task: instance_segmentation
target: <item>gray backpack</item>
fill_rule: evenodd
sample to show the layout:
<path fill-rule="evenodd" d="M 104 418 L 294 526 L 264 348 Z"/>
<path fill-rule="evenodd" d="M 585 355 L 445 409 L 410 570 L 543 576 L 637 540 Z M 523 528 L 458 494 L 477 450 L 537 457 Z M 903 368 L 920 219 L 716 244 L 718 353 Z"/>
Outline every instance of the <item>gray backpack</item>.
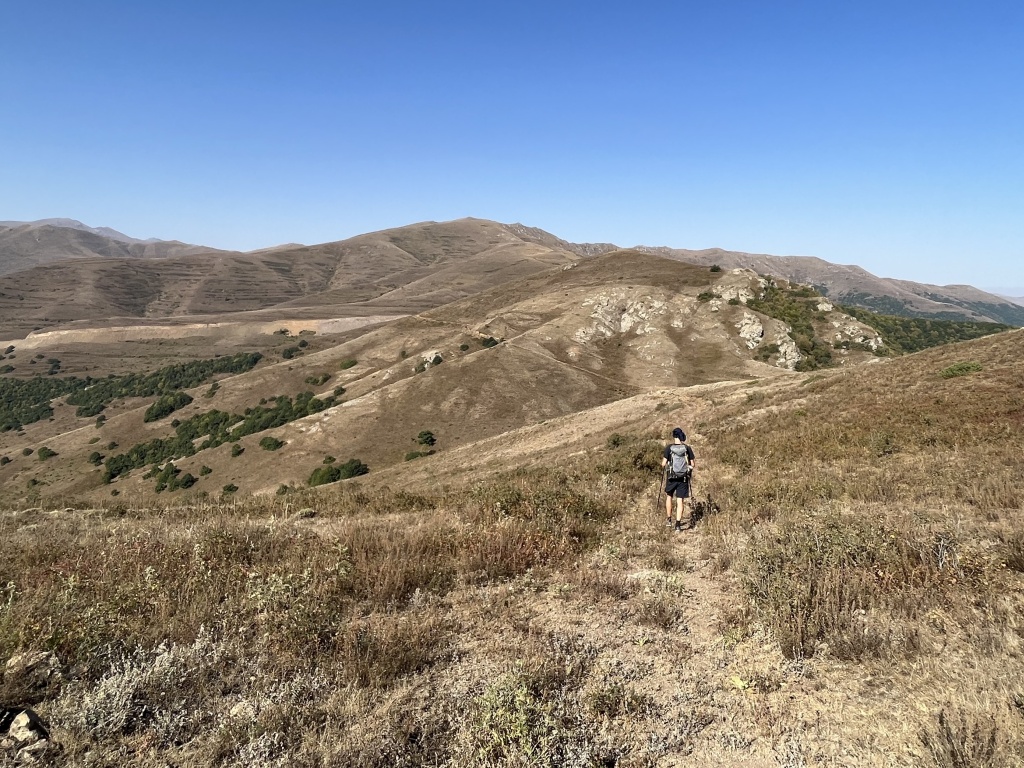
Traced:
<path fill-rule="evenodd" d="M 689 448 L 684 442 L 680 444 L 673 444 L 669 446 L 670 455 L 667 466 L 667 478 L 670 480 L 688 480 L 691 475 L 692 469 L 688 460 Z"/>

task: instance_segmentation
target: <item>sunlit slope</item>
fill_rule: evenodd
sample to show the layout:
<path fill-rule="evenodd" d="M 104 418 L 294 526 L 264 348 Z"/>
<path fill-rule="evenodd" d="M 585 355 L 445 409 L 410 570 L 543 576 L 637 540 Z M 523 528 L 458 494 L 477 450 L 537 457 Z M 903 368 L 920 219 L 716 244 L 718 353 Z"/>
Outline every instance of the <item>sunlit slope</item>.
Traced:
<path fill-rule="evenodd" d="M 786 337 L 786 324 L 748 310 L 740 300 L 759 290 L 762 279 L 748 271 L 717 271 L 626 250 L 575 262 L 496 287 L 442 307 L 353 334 L 346 342 L 324 348 L 325 338 L 285 359 L 267 359 L 255 370 L 226 379 L 211 393 L 206 384 L 188 392 L 195 399 L 168 418 L 144 423 L 145 402 L 118 412 L 98 431 L 91 426 L 68 431 L 66 418 L 58 434 L 33 426 L 27 447 L 37 451 L 44 443 L 62 456 L 45 467 L 17 454 L 18 442 L 9 445 L 14 462 L 0 472 L 20 490 L 33 478 L 46 483 L 45 492 L 148 492 L 154 485 L 140 470 L 118 477 L 109 489 L 101 483 L 102 472 L 86 461 L 97 445 L 118 444 L 101 452 L 105 459 L 134 446 L 173 434 L 174 423 L 198 418 L 214 409 L 233 415 L 271 406 L 275 398 L 311 391 L 320 399 L 337 398 L 338 405 L 237 440 L 244 454 L 226 443 L 175 459 L 182 470 L 202 478 L 196 487 L 215 491 L 228 484 L 247 492 L 289 483 L 302 484 L 324 459 L 358 457 L 376 472 L 403 465 L 407 453 L 422 449 L 414 440 L 422 430 L 438 436 L 437 451 L 447 450 L 654 389 L 785 374 L 780 359 L 759 353 L 761 346 Z M 268 434 L 287 443 L 275 452 L 260 450 L 258 442 Z M 764 338 L 740 335 L 755 321 Z"/>

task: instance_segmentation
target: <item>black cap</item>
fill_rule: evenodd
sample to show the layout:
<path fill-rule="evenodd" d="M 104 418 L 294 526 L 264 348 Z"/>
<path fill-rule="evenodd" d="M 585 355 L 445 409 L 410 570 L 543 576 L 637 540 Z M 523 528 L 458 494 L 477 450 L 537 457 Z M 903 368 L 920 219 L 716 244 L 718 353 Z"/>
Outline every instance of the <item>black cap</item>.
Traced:
<path fill-rule="evenodd" d="M 673 438 L 678 439 L 685 442 L 686 436 L 684 432 L 681 428 L 677 427 L 673 429 L 672 434 Z"/>

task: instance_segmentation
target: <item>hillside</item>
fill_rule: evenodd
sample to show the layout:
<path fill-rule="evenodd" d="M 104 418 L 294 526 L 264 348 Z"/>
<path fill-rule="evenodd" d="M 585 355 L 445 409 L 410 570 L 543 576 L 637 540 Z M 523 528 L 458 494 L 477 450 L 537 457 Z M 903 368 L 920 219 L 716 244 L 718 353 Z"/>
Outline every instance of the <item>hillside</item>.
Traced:
<path fill-rule="evenodd" d="M 0 276 L 14 273 L 49 264 L 89 258 L 106 258 L 132 260 L 201 254 L 222 253 L 215 249 L 173 241 L 138 240 L 106 227 L 93 228 L 71 219 L 47 219 L 34 222 L 0 221 Z"/>
<path fill-rule="evenodd" d="M 964 319 L 1024 326 L 1024 312 L 1020 306 L 1002 297 L 965 285 L 937 286 L 909 281 L 878 277 L 858 266 L 834 264 L 815 257 L 776 256 L 725 251 L 720 249 L 692 250 L 640 246 L 639 250 L 702 265 L 717 264 L 725 268 L 745 268 L 815 287 L 834 302 L 857 306 L 882 314 L 943 319 Z"/>
<path fill-rule="evenodd" d="M 415 460 L 409 472 L 379 473 L 323 489 L 223 502 L 197 499 L 165 508 L 135 499 L 82 510 L 23 509 L 0 516 L 0 557 L 8 583 L 0 627 L 0 658 L 12 658 L 0 686 L 0 706 L 33 704 L 51 727 L 50 764 L 116 763 L 130 752 L 135 765 L 198 764 L 246 765 L 639 766 L 737 765 L 1016 766 L 1024 759 L 1020 615 L 1024 606 L 1024 394 L 1024 332 L 1016 331 L 865 365 L 805 374 L 655 389 Z M 677 423 L 686 427 L 698 456 L 699 523 L 684 535 L 666 532 L 655 504 L 662 439 Z M 482 357 L 512 346 L 507 342 L 468 355 Z M 414 378 L 442 373 L 449 361 Z"/>
<path fill-rule="evenodd" d="M 155 484 L 149 472 L 118 473 L 111 486 L 104 484 L 102 467 L 89 461 L 99 445 L 118 444 L 98 452 L 108 464 L 136 446 L 153 444 L 137 470 L 174 459 L 177 470 L 200 480 L 195 487 L 211 494 L 228 484 L 247 492 L 272 491 L 281 485 L 302 486 L 326 457 L 358 457 L 378 472 L 403 463 L 421 430 L 436 433 L 440 448 L 449 449 L 653 389 L 779 374 L 871 359 L 883 346 L 875 332 L 805 290 L 776 286 L 748 271 L 717 271 L 629 251 L 611 253 L 538 273 L 416 315 L 350 331 L 348 337 L 305 336 L 285 347 L 289 336 L 277 334 L 276 353 L 254 369 L 220 381 L 214 394 L 205 378 L 181 390 L 190 400 L 177 409 L 173 419 L 148 423 L 144 418 L 156 395 L 172 395 L 172 390 L 148 391 L 141 401 L 133 388 L 115 388 L 101 428 L 91 424 L 100 412 L 60 398 L 89 385 L 60 375 L 101 376 L 103 368 L 71 368 L 83 355 L 69 337 L 59 346 L 15 346 L 6 360 L 8 381 L 0 381 L 8 403 L 20 403 L 6 418 L 14 428 L 0 437 L 9 462 L 0 470 L 0 480 L 11 493 L 51 496 L 73 493 L 105 498 L 111 493 L 152 494 Z M 170 447 L 184 429 L 208 429 L 207 413 L 242 416 L 253 409 L 272 410 L 281 398 L 296 398 L 308 390 L 319 398 L 316 412 L 267 417 L 269 426 L 242 432 L 236 426 L 196 451 L 191 443 Z M 286 444 L 274 451 L 259 450 L 259 442 L 269 436 Z M 43 447 L 61 456 L 42 463 L 36 454 Z M 54 400 L 52 415 L 43 400 Z"/>
<path fill-rule="evenodd" d="M 574 254 L 519 239 L 502 225 L 474 219 L 438 224 L 420 224 L 316 246 L 289 246 L 246 254 L 220 253 L 147 260 L 85 259 L 34 268 L 0 278 L 0 326 L 9 330 L 12 339 L 30 332 L 76 321 L 106 322 L 109 318 L 202 317 L 274 309 L 277 316 L 345 317 L 372 314 L 412 314 L 572 260 Z"/>
<path fill-rule="evenodd" d="M 68 220 L 49 220 L 0 230 L 0 335 L 7 341 L 58 328 L 118 325 L 169 319 L 202 323 L 301 318 L 311 320 L 415 314 L 546 269 L 619 250 L 608 243 L 570 243 L 538 228 L 474 219 L 445 222 L 427 222 L 312 246 L 285 245 L 243 254 L 163 241 L 138 241 L 106 228 L 93 228 Z M 640 247 L 640 251 L 710 267 L 743 268 L 816 287 L 834 301 L 886 314 L 990 321 L 1024 326 L 1024 309 L 1010 301 L 967 286 L 934 286 L 879 278 L 858 267 L 837 265 L 813 258 L 779 257 L 712 250 L 702 251 Z"/>

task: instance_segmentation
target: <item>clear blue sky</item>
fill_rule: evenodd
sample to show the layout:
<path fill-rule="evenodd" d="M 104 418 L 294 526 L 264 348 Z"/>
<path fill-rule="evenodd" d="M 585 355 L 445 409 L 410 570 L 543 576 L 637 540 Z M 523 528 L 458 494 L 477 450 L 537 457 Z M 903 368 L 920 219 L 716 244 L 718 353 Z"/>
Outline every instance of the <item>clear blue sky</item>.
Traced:
<path fill-rule="evenodd" d="M 313 2 L 193 2 L 0 0 L 0 220 L 67 216 L 141 237 L 173 238 L 227 248 L 250 249 L 289 241 L 320 242 L 411 222 L 473 216 L 539 226 L 567 239 L 807 255 L 860 265 L 880 275 L 932 282 L 998 286 L 1024 283 L 1024 2 L 721 0 L 717 2 Z"/>

